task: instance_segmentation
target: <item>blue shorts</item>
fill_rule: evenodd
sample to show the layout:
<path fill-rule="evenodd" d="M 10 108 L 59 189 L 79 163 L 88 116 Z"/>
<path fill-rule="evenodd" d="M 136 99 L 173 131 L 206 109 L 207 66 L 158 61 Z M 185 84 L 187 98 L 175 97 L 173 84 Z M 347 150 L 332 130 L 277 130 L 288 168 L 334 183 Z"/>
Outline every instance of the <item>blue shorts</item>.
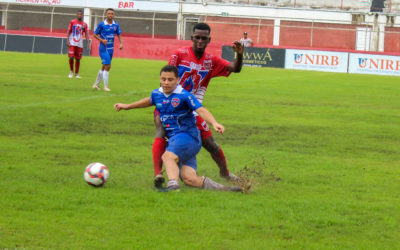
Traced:
<path fill-rule="evenodd" d="M 113 51 L 111 51 L 111 53 L 107 50 L 103 51 L 99 51 L 100 59 L 101 57 L 102 63 L 103 65 L 107 65 L 111 64 L 111 62 L 113 55 Z"/>
<path fill-rule="evenodd" d="M 175 154 L 179 157 L 179 166 L 186 165 L 192 167 L 196 172 L 197 168 L 196 156 L 201 148 L 201 139 L 197 140 L 187 133 L 182 132 L 175 135 L 169 138 L 168 143 L 166 150 Z"/>

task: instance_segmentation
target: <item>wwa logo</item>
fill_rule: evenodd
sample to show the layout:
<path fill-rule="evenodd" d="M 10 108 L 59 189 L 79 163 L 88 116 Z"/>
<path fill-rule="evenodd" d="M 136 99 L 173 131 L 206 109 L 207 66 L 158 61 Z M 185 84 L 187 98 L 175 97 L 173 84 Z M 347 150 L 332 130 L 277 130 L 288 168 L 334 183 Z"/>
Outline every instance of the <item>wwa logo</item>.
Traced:
<path fill-rule="evenodd" d="M 315 65 L 324 66 L 322 65 L 331 66 L 335 66 L 339 65 L 339 57 L 337 56 L 320 55 L 310 54 L 300 54 L 294 53 L 294 62 L 297 64 Z"/>
<path fill-rule="evenodd" d="M 358 58 L 358 62 L 359 68 L 364 69 L 369 69 L 388 70 L 399 71 L 400 69 L 400 60 L 382 59 L 362 58 Z"/>
<path fill-rule="evenodd" d="M 247 61 L 251 60 L 262 61 L 272 61 L 272 57 L 268 49 L 266 52 L 254 52 L 248 53 L 250 52 L 244 52 L 243 59 L 243 60 L 247 60 Z"/>

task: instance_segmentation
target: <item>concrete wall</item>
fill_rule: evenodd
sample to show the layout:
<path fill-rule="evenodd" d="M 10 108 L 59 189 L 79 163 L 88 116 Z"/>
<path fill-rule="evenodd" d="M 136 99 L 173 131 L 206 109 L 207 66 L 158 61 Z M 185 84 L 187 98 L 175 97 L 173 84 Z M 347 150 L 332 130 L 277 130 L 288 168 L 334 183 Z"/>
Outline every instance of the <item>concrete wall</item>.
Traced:
<path fill-rule="evenodd" d="M 274 20 L 267 20 L 239 18 L 231 18 L 211 17 L 207 17 L 207 21 L 211 28 L 212 32 L 211 36 L 213 41 L 224 42 L 232 42 L 239 39 L 243 37 L 243 33 L 247 32 L 249 37 L 251 38 L 256 45 L 264 44 L 265 45 L 273 45 L 274 29 Z M 259 29 L 259 24 L 262 26 Z"/>

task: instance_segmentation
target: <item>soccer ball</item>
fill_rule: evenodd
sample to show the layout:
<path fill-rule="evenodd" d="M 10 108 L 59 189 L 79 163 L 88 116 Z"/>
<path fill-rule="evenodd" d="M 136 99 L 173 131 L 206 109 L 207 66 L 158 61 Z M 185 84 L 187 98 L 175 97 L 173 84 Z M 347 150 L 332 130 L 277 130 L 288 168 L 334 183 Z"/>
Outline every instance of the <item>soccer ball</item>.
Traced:
<path fill-rule="evenodd" d="M 90 185 L 97 187 L 99 187 L 105 184 L 109 177 L 109 172 L 107 168 L 104 164 L 96 162 L 88 165 L 85 170 L 84 174 L 84 178 L 86 182 Z"/>

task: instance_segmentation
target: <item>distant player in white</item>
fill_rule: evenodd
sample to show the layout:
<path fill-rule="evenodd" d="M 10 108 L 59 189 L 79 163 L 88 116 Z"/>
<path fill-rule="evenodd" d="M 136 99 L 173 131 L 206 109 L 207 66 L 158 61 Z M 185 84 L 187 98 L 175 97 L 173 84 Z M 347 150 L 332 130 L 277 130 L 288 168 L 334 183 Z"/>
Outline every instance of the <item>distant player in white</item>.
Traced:
<path fill-rule="evenodd" d="M 245 47 L 253 47 L 254 45 L 254 44 L 251 38 L 249 38 L 247 32 L 244 32 L 243 37 L 244 35 L 244 37 L 240 39 L 240 43 Z"/>

